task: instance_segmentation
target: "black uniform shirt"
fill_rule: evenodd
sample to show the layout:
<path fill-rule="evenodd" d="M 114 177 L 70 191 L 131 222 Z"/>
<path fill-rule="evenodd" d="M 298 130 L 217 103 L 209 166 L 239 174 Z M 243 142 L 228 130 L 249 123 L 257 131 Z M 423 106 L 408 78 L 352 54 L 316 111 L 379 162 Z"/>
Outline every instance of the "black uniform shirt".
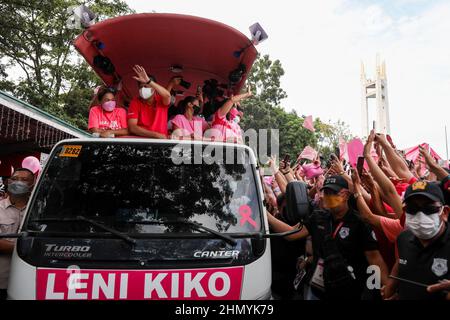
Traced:
<path fill-rule="evenodd" d="M 341 220 L 336 220 L 332 219 L 331 214 L 327 212 L 313 212 L 305 222 L 305 225 L 309 232 L 312 238 L 313 253 L 314 258 L 312 271 L 315 269 L 318 259 L 323 257 L 322 248 L 322 244 L 323 238 L 320 236 L 318 228 L 318 219 L 326 219 L 331 226 L 331 233 L 335 235 L 335 239 L 338 248 L 346 263 L 352 267 L 355 276 L 361 287 L 363 287 L 368 276 L 367 271 L 368 263 L 364 253 L 367 251 L 378 250 L 378 243 L 375 234 L 369 225 L 363 222 L 359 216 L 358 212 L 350 209 Z M 317 216 L 322 214 L 322 217 Z"/>
<path fill-rule="evenodd" d="M 397 241 L 399 260 L 399 266 L 398 277 L 414 281 L 428 285 L 435 284 L 444 279 L 450 279 L 449 265 L 450 257 L 450 231 L 447 223 L 445 232 L 441 236 L 426 247 L 408 230 L 404 231 L 398 236 Z M 427 292 L 425 287 L 423 287 L 399 281 L 399 298 L 403 300 L 426 300 L 441 299 L 445 297 L 442 293 L 431 294 Z"/>

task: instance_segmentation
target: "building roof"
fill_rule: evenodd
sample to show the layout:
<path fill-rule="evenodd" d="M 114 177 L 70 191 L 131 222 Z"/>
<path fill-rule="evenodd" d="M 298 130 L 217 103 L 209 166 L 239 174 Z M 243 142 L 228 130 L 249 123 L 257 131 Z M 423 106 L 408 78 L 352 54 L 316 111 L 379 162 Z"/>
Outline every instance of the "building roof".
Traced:
<path fill-rule="evenodd" d="M 16 98 L 9 94 L 0 90 L 0 145 L 2 146 L 0 154 L 7 154 L 16 152 L 33 151 L 48 151 L 59 141 L 63 139 L 90 137 L 89 133 L 79 129 L 44 111 L 21 100 Z"/>

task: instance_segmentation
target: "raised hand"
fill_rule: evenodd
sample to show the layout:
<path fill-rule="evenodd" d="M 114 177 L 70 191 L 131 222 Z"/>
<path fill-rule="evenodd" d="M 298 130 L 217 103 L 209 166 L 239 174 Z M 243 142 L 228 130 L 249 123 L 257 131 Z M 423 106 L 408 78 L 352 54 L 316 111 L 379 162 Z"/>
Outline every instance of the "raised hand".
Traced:
<path fill-rule="evenodd" d="M 419 146 L 419 151 L 422 158 L 426 160 L 425 161 L 428 166 L 428 167 L 432 167 L 437 164 L 435 160 L 426 149 L 421 146 Z"/>
<path fill-rule="evenodd" d="M 278 169 L 276 165 L 276 156 L 274 155 L 269 158 L 269 163 L 268 163 L 273 175 L 278 171 Z"/>
<path fill-rule="evenodd" d="M 132 78 L 139 82 L 144 84 L 148 82 L 149 82 L 150 79 L 147 74 L 145 70 L 142 66 L 136 65 L 133 68 L 133 70 L 136 74 L 137 75 Z"/>
<path fill-rule="evenodd" d="M 362 184 L 366 190 L 368 190 L 370 194 L 375 188 L 375 183 L 372 177 L 369 173 L 364 170 L 361 177 L 360 176 Z"/>
<path fill-rule="evenodd" d="M 351 171 L 351 176 L 353 183 L 356 187 L 356 185 L 361 185 L 361 180 L 358 173 L 356 169 L 352 168 Z"/>
<path fill-rule="evenodd" d="M 370 157 L 370 155 L 373 143 L 376 137 L 374 129 L 373 131 L 372 129 L 368 137 L 365 145 L 364 146 L 364 157 Z"/>
<path fill-rule="evenodd" d="M 336 160 L 333 160 L 331 161 L 330 172 L 333 172 L 334 175 L 338 175 L 345 171 L 342 163 L 340 162 L 342 161 L 337 160 L 337 158 L 334 159 Z"/>

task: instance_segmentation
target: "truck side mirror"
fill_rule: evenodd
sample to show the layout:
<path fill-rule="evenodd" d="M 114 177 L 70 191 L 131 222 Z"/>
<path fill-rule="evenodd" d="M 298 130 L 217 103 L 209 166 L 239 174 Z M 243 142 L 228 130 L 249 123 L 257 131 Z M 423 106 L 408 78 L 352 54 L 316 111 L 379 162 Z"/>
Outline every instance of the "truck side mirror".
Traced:
<path fill-rule="evenodd" d="M 288 184 L 286 188 L 286 218 L 288 221 L 288 223 L 292 225 L 302 221 L 310 214 L 311 208 L 309 199 L 307 186 L 305 183 L 298 181 L 293 181 Z"/>

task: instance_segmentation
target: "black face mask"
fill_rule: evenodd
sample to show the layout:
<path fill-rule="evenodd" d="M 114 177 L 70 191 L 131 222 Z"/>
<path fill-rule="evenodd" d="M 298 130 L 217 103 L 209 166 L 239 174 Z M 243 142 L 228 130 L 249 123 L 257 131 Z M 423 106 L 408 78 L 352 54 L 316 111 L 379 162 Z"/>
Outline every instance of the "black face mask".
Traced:
<path fill-rule="evenodd" d="M 195 106 L 193 106 L 194 114 L 194 115 L 198 115 L 199 114 L 201 109 L 200 106 L 193 105 Z"/>

